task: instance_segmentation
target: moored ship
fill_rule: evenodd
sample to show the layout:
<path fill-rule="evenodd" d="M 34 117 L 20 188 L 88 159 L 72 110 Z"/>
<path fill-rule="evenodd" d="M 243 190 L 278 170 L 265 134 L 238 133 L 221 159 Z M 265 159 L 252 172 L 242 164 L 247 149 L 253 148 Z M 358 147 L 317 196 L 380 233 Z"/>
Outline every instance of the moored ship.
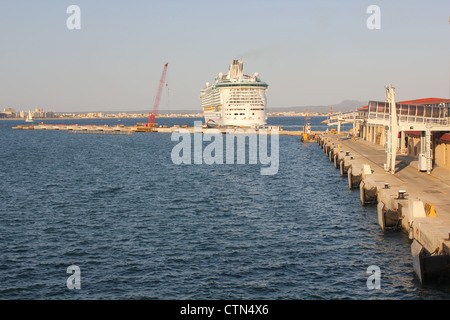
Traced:
<path fill-rule="evenodd" d="M 230 66 L 228 74 L 224 75 L 220 72 L 212 85 L 207 82 L 205 88 L 201 90 L 201 96 L 203 112 L 206 124 L 211 127 L 221 126 L 258 127 L 262 127 L 266 126 L 267 114 L 266 106 L 267 102 L 266 93 L 268 86 L 265 82 L 261 81 L 257 72 L 252 76 L 243 74 L 243 62 L 238 60 L 233 60 Z"/>

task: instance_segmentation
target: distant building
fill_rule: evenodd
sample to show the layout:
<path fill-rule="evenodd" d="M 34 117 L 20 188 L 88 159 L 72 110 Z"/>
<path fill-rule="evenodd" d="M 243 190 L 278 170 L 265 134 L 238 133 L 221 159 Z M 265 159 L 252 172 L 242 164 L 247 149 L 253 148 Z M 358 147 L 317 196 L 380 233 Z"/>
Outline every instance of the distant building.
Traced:
<path fill-rule="evenodd" d="M 10 108 L 5 108 L 2 113 L 6 115 L 6 117 L 12 117 L 10 118 L 16 117 L 17 114 L 16 109 Z"/>
<path fill-rule="evenodd" d="M 44 117 L 44 113 L 42 108 L 35 108 L 34 112 L 33 113 L 33 117 L 37 118 L 41 118 Z"/>
<path fill-rule="evenodd" d="M 399 132 L 399 146 L 398 151 L 402 154 L 417 158 L 425 152 L 425 132 L 417 129 L 415 124 L 421 124 L 426 123 L 431 126 L 439 124 L 443 130 L 439 131 L 431 131 L 430 142 L 431 146 L 431 156 L 433 164 L 450 170 L 450 99 L 434 98 L 421 99 L 404 101 L 397 102 L 397 113 L 400 120 L 409 121 L 411 125 L 408 130 Z M 385 145 L 386 141 L 386 132 L 385 125 L 381 124 L 383 118 L 385 119 L 389 111 L 385 103 L 371 101 L 368 106 L 363 107 L 357 110 L 363 115 L 363 121 L 359 121 L 355 129 L 358 135 L 365 140 L 381 145 Z M 381 119 L 380 124 L 373 123 L 378 119 Z"/>
<path fill-rule="evenodd" d="M 49 111 L 48 112 L 44 112 L 43 115 L 43 117 L 48 118 L 56 118 L 57 116 L 58 115 L 54 113 L 56 112 Z"/>

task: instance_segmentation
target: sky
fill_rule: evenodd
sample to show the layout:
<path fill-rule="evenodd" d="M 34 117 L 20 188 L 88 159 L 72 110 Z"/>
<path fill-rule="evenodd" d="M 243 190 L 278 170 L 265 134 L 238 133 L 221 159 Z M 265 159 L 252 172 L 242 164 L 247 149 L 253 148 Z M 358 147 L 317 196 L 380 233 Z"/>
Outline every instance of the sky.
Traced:
<path fill-rule="evenodd" d="M 244 73 L 251 75 L 258 71 L 261 79 L 269 84 L 267 95 L 268 111 L 281 107 L 334 105 L 344 100 L 384 100 L 384 87 L 391 83 L 396 89 L 397 101 L 430 97 L 449 98 L 450 91 L 450 0 L 417 1 L 413 0 L 368 1 L 298 0 L 155 1 L 81 0 L 0 0 L 0 109 L 8 107 L 23 111 L 42 107 L 45 111 L 68 112 L 152 110 L 164 63 L 169 62 L 160 110 L 201 110 L 199 95 L 206 82 L 212 82 L 219 72 L 226 74 L 232 60 L 239 59 L 244 61 Z M 66 10 L 71 4 L 80 7 L 80 29 L 71 30 L 66 25 L 72 14 Z M 366 12 L 371 4 L 380 7 L 379 29 L 368 29 L 367 20 L 374 22 L 374 11 Z"/>

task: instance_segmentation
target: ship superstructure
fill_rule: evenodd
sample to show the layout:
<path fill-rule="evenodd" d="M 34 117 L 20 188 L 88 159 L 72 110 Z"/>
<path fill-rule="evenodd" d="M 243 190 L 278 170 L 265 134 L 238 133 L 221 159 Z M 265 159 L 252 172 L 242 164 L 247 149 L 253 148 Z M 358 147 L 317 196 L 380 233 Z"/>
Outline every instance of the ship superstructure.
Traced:
<path fill-rule="evenodd" d="M 238 60 L 233 60 L 230 66 L 228 74 L 224 75 L 220 72 L 212 85 L 207 82 L 205 88 L 201 90 L 201 94 L 202 106 L 206 124 L 209 126 L 230 126 L 257 127 L 262 127 L 266 125 L 267 116 L 266 105 L 267 101 L 266 96 L 268 85 L 259 79 L 259 74 L 255 72 L 253 76 L 243 74 L 243 62 Z"/>

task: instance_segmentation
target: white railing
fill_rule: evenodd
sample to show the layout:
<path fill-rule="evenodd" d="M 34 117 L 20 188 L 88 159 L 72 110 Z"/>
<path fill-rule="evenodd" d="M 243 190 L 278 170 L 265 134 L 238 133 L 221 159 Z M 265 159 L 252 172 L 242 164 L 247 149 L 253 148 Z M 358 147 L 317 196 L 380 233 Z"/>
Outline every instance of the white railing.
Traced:
<path fill-rule="evenodd" d="M 434 118 L 430 117 L 412 116 L 408 116 L 402 115 L 397 118 L 399 118 L 399 122 L 412 123 L 426 124 L 437 125 L 441 126 L 450 124 L 449 123 L 449 119 L 447 118 Z"/>
<path fill-rule="evenodd" d="M 334 125 L 340 122 L 345 122 L 349 123 L 355 121 L 364 120 L 365 118 L 364 113 L 358 112 L 353 112 L 349 113 L 338 113 L 331 115 L 329 115 L 327 121 L 326 121 L 328 125 Z"/>
<path fill-rule="evenodd" d="M 449 125 L 449 118 L 436 118 L 420 116 L 400 115 L 398 117 L 399 123 L 409 124 L 407 123 L 416 124 L 427 124 L 440 126 L 444 126 Z M 369 121 L 371 120 L 384 121 L 388 123 L 390 119 L 390 114 L 385 113 L 370 112 L 368 116 Z"/>

